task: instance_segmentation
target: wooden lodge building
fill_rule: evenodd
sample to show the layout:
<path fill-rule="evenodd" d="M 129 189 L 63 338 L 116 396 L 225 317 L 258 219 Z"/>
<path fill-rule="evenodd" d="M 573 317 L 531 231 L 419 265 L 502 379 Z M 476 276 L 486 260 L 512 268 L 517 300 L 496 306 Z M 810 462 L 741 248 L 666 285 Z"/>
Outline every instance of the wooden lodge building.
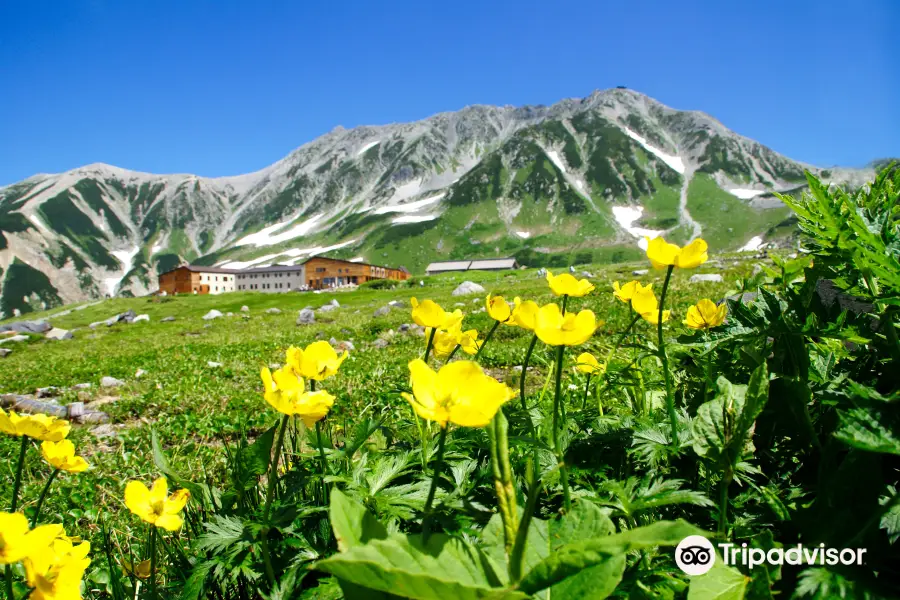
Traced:
<path fill-rule="evenodd" d="M 377 279 L 407 280 L 411 275 L 404 267 L 394 268 L 319 256 L 310 258 L 298 265 L 278 265 L 245 269 L 232 269 L 191 265 L 182 265 L 159 276 L 159 293 L 172 294 L 215 294 L 233 291 L 259 291 L 269 293 L 287 292 L 294 290 L 317 290 L 358 284 Z"/>

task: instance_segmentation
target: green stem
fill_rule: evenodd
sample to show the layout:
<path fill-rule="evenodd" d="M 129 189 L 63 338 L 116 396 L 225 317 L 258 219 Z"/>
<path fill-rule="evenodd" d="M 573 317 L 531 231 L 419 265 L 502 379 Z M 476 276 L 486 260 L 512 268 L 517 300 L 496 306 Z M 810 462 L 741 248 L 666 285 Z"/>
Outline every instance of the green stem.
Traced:
<path fill-rule="evenodd" d="M 474 356 L 473 360 L 477 360 L 477 359 L 500 324 L 500 321 L 495 321 L 494 324 L 488 333 Z"/>
<path fill-rule="evenodd" d="M 39 497 L 32 520 L 31 527 L 34 528 L 38 521 L 44 499 L 53 481 L 60 471 L 60 469 L 56 468 L 48 479 Z"/>
<path fill-rule="evenodd" d="M 156 576 L 156 545 L 157 529 L 155 525 L 151 525 L 150 538 L 150 581 L 151 595 L 150 593 L 151 600 L 155 600 L 158 598 Z"/>
<path fill-rule="evenodd" d="M 567 304 L 569 297 L 569 296 L 565 294 L 562 296 L 561 305 L 561 311 L 564 317 L 566 310 Z"/>
<path fill-rule="evenodd" d="M 668 362 L 663 333 L 663 313 L 665 300 L 669 283 L 674 266 L 670 265 L 667 271 L 661 294 L 658 312 L 658 320 L 657 325 L 659 356 L 662 363 L 666 392 L 666 405 L 671 427 L 672 444 L 676 449 L 678 446 L 678 433 L 677 418 L 675 409 L 671 378 L 669 371 Z"/>
<path fill-rule="evenodd" d="M 707 354 L 704 366 L 704 388 L 703 401 L 707 402 L 709 398 L 709 393 L 712 391 L 713 387 L 711 380 L 711 376 L 713 357 L 709 347 L 709 334 L 707 330 L 704 334 L 705 340 L 704 346 L 707 351 Z"/>
<path fill-rule="evenodd" d="M 604 372 L 608 372 L 609 367 L 609 363 L 617 350 L 620 348 L 623 342 L 634 326 L 641 317 L 642 316 L 636 313 L 628 326 L 619 336 L 615 344 L 607 354 L 604 364 L 605 370 Z"/>
<path fill-rule="evenodd" d="M 447 424 L 440 429 L 436 462 L 433 471 L 432 480 L 425 506 L 422 529 L 423 538 L 426 542 L 430 534 L 431 516 L 431 511 L 437 487 L 438 481 L 443 465 L 443 457 L 445 449 L 445 445 L 449 424 Z"/>
<path fill-rule="evenodd" d="M 538 340 L 537 335 L 533 334 L 532 338 L 524 359 L 520 379 L 520 399 L 523 410 L 527 410 L 525 391 L 526 379 L 526 374 L 533 351 Z"/>
<path fill-rule="evenodd" d="M 316 421 L 316 434 L 322 473 L 322 488 L 324 503 L 327 507 L 328 501 L 328 495 L 327 484 L 325 481 L 327 474 L 327 463 L 325 455 L 321 432 L 321 421 Z"/>
<path fill-rule="evenodd" d="M 22 474 L 24 466 L 24 461 L 27 449 L 28 441 L 28 437 L 23 435 L 21 444 L 13 490 L 12 495 L 11 507 L 10 512 L 15 513 L 18 505 L 18 495 L 21 485 Z"/>
<path fill-rule="evenodd" d="M 447 358 L 445 362 L 445 363 L 449 363 L 461 347 L 461 345 L 457 344 Z"/>
<path fill-rule="evenodd" d="M 564 495 L 564 506 L 566 511 L 569 511 L 571 507 L 571 501 L 568 482 L 568 477 L 564 454 L 560 449 L 559 432 L 559 423 L 561 396 L 561 385 L 564 353 L 565 345 L 561 345 L 557 348 L 555 393 L 552 418 L 553 439 L 554 447 L 559 465 Z"/>
<path fill-rule="evenodd" d="M 264 508 L 263 523 L 264 528 L 262 532 L 261 543 L 262 552 L 267 576 L 272 586 L 276 583 L 275 575 L 268 547 L 267 538 L 269 530 L 269 517 L 273 495 L 277 478 L 277 467 L 279 462 L 287 424 L 289 419 L 289 415 L 283 415 L 282 421 L 275 447 L 274 457 L 271 463 L 268 478 L 266 500 Z"/>
<path fill-rule="evenodd" d="M 586 404 L 589 392 L 591 378 L 591 374 L 589 372 L 586 376 L 585 386 L 583 399 L 582 410 L 586 409 Z M 601 417 L 602 415 L 602 408 L 601 410 Z"/>
<path fill-rule="evenodd" d="M 437 329 L 433 327 L 429 336 L 427 343 L 425 352 L 423 357 L 423 361 L 427 363 L 433 344 L 434 339 Z"/>
<path fill-rule="evenodd" d="M 537 504 L 542 483 L 540 479 L 535 479 L 530 489 L 516 535 L 516 537 L 509 563 L 509 574 L 511 582 L 518 582 L 522 575 L 524 559 L 524 553 L 528 530 Z"/>
<path fill-rule="evenodd" d="M 730 477 L 725 477 L 720 484 L 719 512 L 718 531 L 720 537 L 724 537 L 727 532 L 727 528 L 728 524 L 727 519 L 728 497 L 728 489 L 730 482 Z"/>
<path fill-rule="evenodd" d="M 22 440 L 15 478 L 10 512 L 15 513 L 17 506 L 18 494 L 21 483 L 21 477 L 24 466 L 24 460 L 27 449 L 28 438 L 22 435 Z M 10 600 L 14 600 L 14 594 L 12 572 L 11 564 L 7 564 L 5 568 L 5 577 L 8 596 Z"/>
<path fill-rule="evenodd" d="M 883 319 L 882 319 L 886 337 L 891 343 L 891 351 L 894 361 L 900 363 L 900 339 L 898 339 L 893 317 L 897 310 L 892 307 L 885 311 Z"/>

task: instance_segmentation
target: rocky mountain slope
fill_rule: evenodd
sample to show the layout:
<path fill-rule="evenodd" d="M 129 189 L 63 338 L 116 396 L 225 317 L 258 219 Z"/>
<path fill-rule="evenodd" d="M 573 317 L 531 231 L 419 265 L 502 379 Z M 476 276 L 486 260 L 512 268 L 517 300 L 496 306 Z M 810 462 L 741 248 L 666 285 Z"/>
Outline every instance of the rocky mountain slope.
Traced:
<path fill-rule="evenodd" d="M 753 248 L 782 239 L 793 231 L 788 212 L 771 193 L 802 188 L 805 168 L 832 182 L 858 184 L 872 176 L 872 170 L 820 169 L 793 161 L 731 131 L 706 113 L 673 110 L 637 92 L 616 88 L 549 106 L 504 107 L 474 106 L 411 123 L 335 130 L 301 147 L 282 160 L 259 172 L 229 178 L 144 174 L 97 163 L 58 175 L 38 175 L 0 190 L 0 310 L 5 312 L 117 294 L 144 294 L 154 289 L 157 274 L 187 261 L 238 267 L 279 263 L 292 264 L 319 253 L 402 266 L 419 273 L 430 260 L 515 255 L 525 264 L 561 266 L 580 262 L 624 260 L 638 254 L 641 236 L 661 233 L 680 242 L 702 234 L 717 249 Z"/>

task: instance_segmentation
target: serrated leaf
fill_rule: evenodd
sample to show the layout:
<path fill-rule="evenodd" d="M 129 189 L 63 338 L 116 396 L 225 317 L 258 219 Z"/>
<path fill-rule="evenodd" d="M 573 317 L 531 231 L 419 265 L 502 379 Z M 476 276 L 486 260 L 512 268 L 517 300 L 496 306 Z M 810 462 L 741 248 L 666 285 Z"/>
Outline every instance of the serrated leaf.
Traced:
<path fill-rule="evenodd" d="M 337 488 L 331 492 L 329 515 L 331 523 L 337 542 L 339 551 L 343 552 L 353 547 L 362 545 L 373 539 L 387 539 L 387 529 L 362 505 L 353 501 Z"/>
<path fill-rule="evenodd" d="M 587 568 L 607 563 L 631 551 L 660 546 L 675 546 L 684 538 L 690 535 L 710 535 L 682 520 L 676 521 L 661 521 L 614 535 L 577 542 L 561 546 L 527 573 L 520 583 L 519 589 L 529 594 L 534 594 L 546 588 L 557 584 Z"/>
<path fill-rule="evenodd" d="M 503 591 L 505 599 L 516 600 L 527 598 L 522 592 L 506 591 L 499 587 L 501 583 L 486 557 L 481 551 L 460 539 L 441 534 L 432 534 L 425 543 L 420 535 L 406 536 L 395 534 L 385 539 L 374 539 L 363 545 L 355 546 L 316 564 L 317 569 L 334 575 L 340 579 L 371 589 L 418 600 L 442 600 L 448 598 L 463 600 L 475 600 L 494 597 Z"/>
<path fill-rule="evenodd" d="M 838 411 L 840 425 L 834 434 L 835 438 L 852 447 L 865 451 L 900 455 L 900 439 L 896 432 L 900 430 L 900 424 L 896 414 L 887 410 L 879 410 L 873 407 L 859 407 Z"/>
<path fill-rule="evenodd" d="M 750 580 L 737 570 L 724 564 L 721 556 L 717 555 L 713 567 L 705 574 L 691 577 L 687 596 L 687 600 L 743 600 Z"/>

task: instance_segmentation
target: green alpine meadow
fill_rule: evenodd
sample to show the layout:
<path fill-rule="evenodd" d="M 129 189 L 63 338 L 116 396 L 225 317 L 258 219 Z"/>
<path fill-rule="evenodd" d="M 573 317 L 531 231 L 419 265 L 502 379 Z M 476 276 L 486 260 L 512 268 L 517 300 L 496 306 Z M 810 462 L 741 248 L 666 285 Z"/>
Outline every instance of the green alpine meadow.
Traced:
<path fill-rule="evenodd" d="M 332 131 L 255 178 L 133 175 L 99 164 L 60 176 L 39 176 L 0 190 L 0 249 L 10 251 L 3 274 L 0 339 L 0 595 L 12 600 L 543 599 L 735 600 L 896 598 L 900 593 L 900 166 L 824 171 L 790 161 L 699 113 L 675 111 L 630 90 L 612 90 L 546 108 L 475 107 L 412 124 Z M 322 254 L 407 267 L 412 276 L 314 292 L 149 295 L 159 274 L 184 262 L 240 268 Z M 423 274 L 431 260 L 517 257 L 520 269 Z"/>

